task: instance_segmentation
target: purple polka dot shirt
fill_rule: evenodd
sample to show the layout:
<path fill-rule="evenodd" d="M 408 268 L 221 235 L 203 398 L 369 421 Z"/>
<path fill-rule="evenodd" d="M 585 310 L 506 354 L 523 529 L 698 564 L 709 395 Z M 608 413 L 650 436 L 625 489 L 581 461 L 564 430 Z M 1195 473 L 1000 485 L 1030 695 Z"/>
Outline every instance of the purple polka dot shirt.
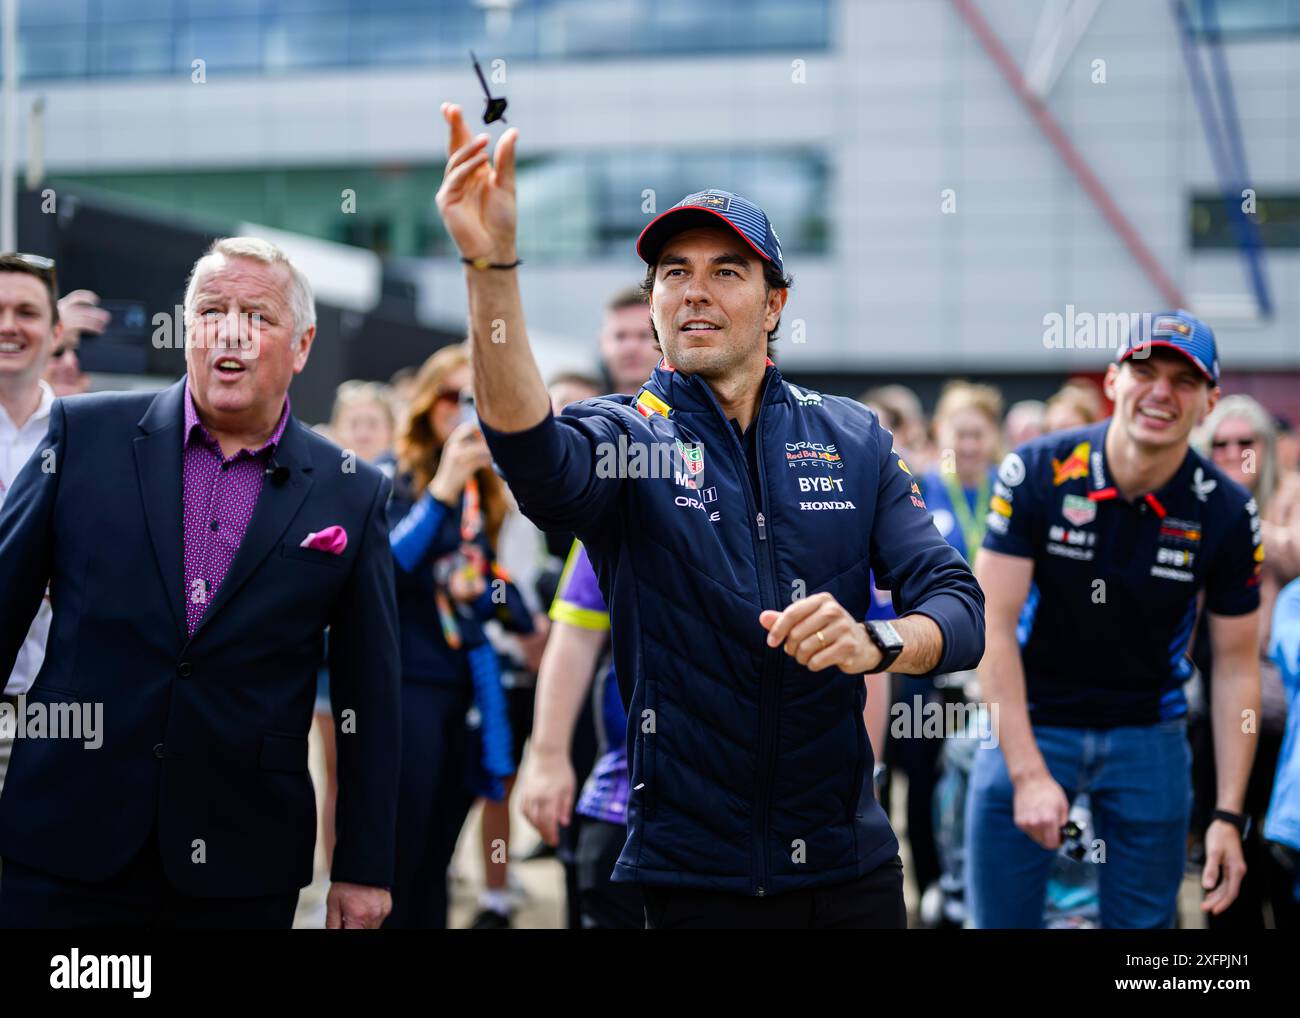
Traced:
<path fill-rule="evenodd" d="M 188 385 L 185 389 L 183 475 L 184 596 L 188 635 L 193 635 L 226 575 L 248 526 L 263 485 L 266 468 L 284 432 L 290 411 L 288 396 L 272 437 L 257 450 L 244 449 L 226 460 L 217 441 L 200 422 Z"/>

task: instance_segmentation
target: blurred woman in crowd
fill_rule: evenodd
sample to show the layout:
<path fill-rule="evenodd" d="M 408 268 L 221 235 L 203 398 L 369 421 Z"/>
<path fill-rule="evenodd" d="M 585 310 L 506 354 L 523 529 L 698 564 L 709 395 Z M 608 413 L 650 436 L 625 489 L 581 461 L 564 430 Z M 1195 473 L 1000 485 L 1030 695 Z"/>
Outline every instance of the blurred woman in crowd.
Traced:
<path fill-rule="evenodd" d="M 476 797 L 503 798 L 504 780 L 513 773 L 510 726 L 497 658 L 482 626 L 495 617 L 510 631 L 531 632 L 533 622 L 517 591 L 495 561 L 495 547 L 508 506 L 504 485 L 491 468 L 490 455 L 472 410 L 471 374 L 466 346 L 458 343 L 434 353 L 418 371 L 406 419 L 397 438 L 397 467 L 389 513 L 396 578 L 403 676 L 403 736 L 393 908 L 386 927 L 444 928 L 447 920 L 447 870 L 465 817 Z"/>
<path fill-rule="evenodd" d="M 920 400 L 913 390 L 901 384 L 891 384 L 871 389 L 862 396 L 860 401 L 878 414 L 882 423 L 894 436 L 894 445 L 915 471 L 920 472 L 928 468 L 936 458 Z"/>
<path fill-rule="evenodd" d="M 1043 424 L 1044 434 L 1093 424 L 1107 415 L 1101 392 L 1093 383 L 1080 379 L 1069 380 L 1047 401 Z"/>
<path fill-rule="evenodd" d="M 1275 448 L 1276 430 L 1272 416 L 1253 398 L 1240 394 L 1223 397 L 1201 427 L 1196 441 L 1200 452 L 1212 458 L 1218 468 L 1256 497 L 1262 522 L 1265 557 L 1261 580 L 1260 635 L 1262 697 L 1257 749 L 1246 795 L 1245 810 L 1253 822 L 1244 846 L 1248 870 L 1237 899 L 1222 915 L 1207 917 L 1210 927 L 1263 928 L 1267 903 L 1275 925 L 1295 927 L 1300 912 L 1291 894 L 1292 876 L 1283 871 L 1262 840 L 1262 830 L 1284 732 L 1286 712 L 1285 694 L 1277 665 L 1268 654 L 1271 620 L 1279 590 L 1300 574 L 1295 529 L 1300 517 L 1300 477 L 1279 472 Z M 1208 709 L 1197 716 L 1188 734 L 1193 742 L 1196 807 L 1193 830 L 1203 833 L 1214 805 L 1216 785 Z M 1201 617 L 1192 657 L 1200 669 L 1206 705 L 1210 702 L 1213 686 L 1208 626 Z"/>
<path fill-rule="evenodd" d="M 500 659 L 512 733 L 512 759 L 519 765 L 533 726 L 537 675 L 551 625 L 546 610 L 554 597 L 567 546 L 550 549 L 549 537 L 528 520 L 510 497 L 497 548 L 499 561 L 507 568 L 534 619 L 534 633 L 522 636 L 489 630 Z M 523 892 L 499 846 L 511 844 L 510 804 L 515 784 L 513 776 L 505 781 L 506 795 L 499 801 L 484 799 L 481 816 L 480 839 L 484 870 L 484 887 L 479 896 L 479 910 L 472 924 L 474 929 L 509 928 L 511 914 Z M 577 372 L 565 372 L 551 378 L 548 384 L 554 414 L 558 416 L 569 403 L 596 397 L 603 391 L 599 380 Z M 556 535 L 571 544 L 573 535 Z M 541 842 L 544 856 L 548 847 Z"/>
<path fill-rule="evenodd" d="M 992 487 L 1000 449 L 1003 402 L 1000 393 L 992 387 L 954 380 L 944 388 L 936 406 L 933 421 L 938 463 L 918 477 L 919 488 L 941 535 L 970 562 L 981 545 L 992 500 Z M 934 796 L 941 774 L 945 739 L 905 738 L 894 741 L 895 759 L 908 775 L 908 829 L 916 878 L 922 893 L 922 918 L 926 925 L 938 925 L 941 911 L 949 922 L 960 923 L 959 902 L 947 900 L 939 885 L 943 869 L 934 824 Z M 897 698 L 912 712 L 930 702 L 959 701 L 964 697 L 963 676 L 896 677 Z M 960 885 L 960 873 L 948 881 L 954 894 Z"/>
<path fill-rule="evenodd" d="M 351 380 L 338 386 L 329 424 L 320 429 L 329 438 L 364 461 L 378 465 L 392 477 L 392 445 L 395 421 L 387 388 L 379 383 Z M 335 808 L 337 797 L 337 769 L 336 738 L 329 696 L 328 669 L 324 665 L 319 669 L 315 721 L 321 734 L 324 753 L 325 784 L 321 814 L 321 833 L 326 869 L 330 867 L 335 835 Z"/>

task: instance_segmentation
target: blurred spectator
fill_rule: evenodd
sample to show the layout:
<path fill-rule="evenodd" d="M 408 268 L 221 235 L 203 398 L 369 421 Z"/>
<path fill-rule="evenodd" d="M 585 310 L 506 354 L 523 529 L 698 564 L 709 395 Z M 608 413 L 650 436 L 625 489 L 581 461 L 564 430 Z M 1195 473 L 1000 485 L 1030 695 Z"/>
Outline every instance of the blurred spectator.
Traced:
<path fill-rule="evenodd" d="M 396 420 L 401 421 L 406 419 L 407 411 L 415 390 L 417 374 L 417 368 L 410 366 L 397 369 L 390 378 L 388 384 L 389 392 Z"/>
<path fill-rule="evenodd" d="M 399 794 L 396 874 L 389 928 L 443 928 L 447 918 L 447 869 L 467 813 L 478 795 L 501 799 L 512 770 L 508 711 L 497 656 L 483 628 L 494 617 L 512 631 L 531 632 L 533 622 L 517 590 L 497 564 L 495 550 L 508 507 L 505 485 L 492 469 L 489 451 L 466 403 L 472 381 L 465 343 L 439 349 L 420 369 L 407 416 L 397 438 L 398 461 L 389 513 L 398 602 L 403 674 L 402 769 Z"/>
<path fill-rule="evenodd" d="M 342 383 L 338 388 L 329 424 L 314 429 L 367 462 L 379 465 L 391 476 L 391 452 L 395 422 L 387 388 L 379 383 L 353 380 Z M 327 869 L 332 858 L 335 834 L 335 810 L 338 792 L 336 738 L 330 701 L 328 669 L 323 665 L 319 670 L 314 720 L 322 739 L 325 768 L 325 784 L 321 821 L 322 843 Z"/>
<path fill-rule="evenodd" d="M 373 463 L 392 449 L 396 421 L 390 390 L 380 383 L 353 380 L 344 382 L 338 387 L 330 421 L 330 428 L 334 441 L 345 449 L 350 449 L 365 461 Z"/>
<path fill-rule="evenodd" d="M 1279 669 L 1286 688 L 1289 704 L 1285 736 L 1280 753 L 1262 836 L 1273 846 L 1273 858 L 1284 882 L 1290 880 L 1288 907 L 1274 914 L 1276 928 L 1294 928 L 1297 914 L 1300 910 L 1300 580 L 1294 580 L 1278 595 L 1272 626 L 1271 656 Z"/>
<path fill-rule="evenodd" d="M 607 301 L 598 338 L 598 348 L 602 371 L 608 383 L 604 391 L 635 393 L 648 378 L 660 356 L 652 328 L 645 295 L 639 286 L 632 286 L 618 291 Z"/>
<path fill-rule="evenodd" d="M 1046 413 L 1046 404 L 1039 400 L 1021 400 L 1011 406 L 1007 412 L 1003 424 L 1003 444 L 1005 449 L 1012 450 L 1044 433 L 1044 425 Z"/>
<path fill-rule="evenodd" d="M 554 414 L 559 415 L 568 404 L 600 396 L 603 391 L 600 380 L 593 376 L 576 372 L 565 372 L 553 376 L 548 385 L 548 389 Z"/>
<path fill-rule="evenodd" d="M 939 454 L 938 464 L 919 477 L 920 490 L 941 535 L 969 561 L 983 542 L 999 450 L 1003 403 L 1000 393 L 991 386 L 953 380 L 945 386 L 936 406 L 933 423 Z M 959 852 L 941 862 L 935 826 L 935 791 L 942 773 L 945 738 L 902 738 L 894 741 L 895 758 L 908 777 L 907 828 L 916 880 L 922 894 L 920 913 L 923 925 L 936 926 L 945 920 L 959 926 L 965 910 L 957 890 L 962 884 Z M 899 700 L 909 711 L 942 710 L 944 702 L 962 702 L 964 675 L 916 676 L 900 675 L 894 680 Z M 950 836 L 949 844 L 960 841 Z"/>
<path fill-rule="evenodd" d="M 934 464 L 936 456 L 928 431 L 920 400 L 914 391 L 900 384 L 892 384 L 871 389 L 862 396 L 860 401 L 875 411 L 895 439 L 895 446 L 917 474 L 926 470 Z"/>
<path fill-rule="evenodd" d="M 55 300 L 57 288 L 54 263 L 38 256 L 0 254 L 0 506 L 20 471 L 45 436 L 56 394 L 42 378 L 52 349 L 60 344 L 63 330 Z M 47 590 L 15 659 L 11 674 L 0 674 L 0 701 L 17 710 L 16 697 L 28 693 L 43 662 L 52 614 Z M 0 789 L 3 785 L 12 747 L 11 733 L 0 730 Z"/>
<path fill-rule="evenodd" d="M 56 397 L 82 394 L 90 389 L 90 377 L 80 369 L 79 351 L 83 334 L 101 335 L 107 327 L 111 318 L 110 313 L 99 306 L 99 296 L 90 290 L 74 290 L 59 300 L 59 317 L 64 326 L 61 340 L 55 344 L 45 371 L 45 379 L 52 387 Z"/>
<path fill-rule="evenodd" d="M 1293 471 L 1280 471 L 1276 450 L 1277 431 L 1274 418 L 1252 397 L 1235 393 L 1222 398 L 1199 430 L 1196 443 L 1198 450 L 1212 458 L 1216 466 L 1254 495 L 1259 506 L 1266 549 L 1264 580 L 1261 591 L 1261 615 L 1264 620 L 1260 649 L 1268 647 L 1268 627 L 1273 602 L 1280 587 L 1300 575 L 1300 534 L 1295 533 L 1300 524 L 1300 477 Z"/>
<path fill-rule="evenodd" d="M 1282 742 L 1286 712 L 1286 697 L 1278 667 L 1268 652 L 1273 608 L 1280 588 L 1298 574 L 1286 528 L 1263 522 L 1265 557 L 1260 593 L 1261 706 L 1257 747 L 1245 799 L 1245 810 L 1254 825 L 1243 844 L 1247 868 L 1238 897 L 1221 915 L 1210 915 L 1206 921 L 1211 928 L 1264 928 L 1266 909 L 1280 926 L 1285 916 L 1294 924 L 1296 917 L 1291 898 L 1291 880 L 1265 846 L 1262 831 Z M 1300 481 L 1292 474 L 1281 484 L 1276 459 L 1276 429 L 1273 417 L 1252 397 L 1236 394 L 1223 397 L 1198 431 L 1195 446 L 1222 471 L 1256 497 L 1262 521 L 1285 518 L 1284 502 L 1293 507 L 1300 503 Z M 1197 834 L 1202 831 L 1214 806 L 1216 779 L 1209 716 L 1201 715 L 1190 732 L 1194 753 Z M 1213 679 L 1208 627 L 1203 616 L 1199 623 L 1193 657 L 1200 670 L 1206 703 L 1210 702 Z"/>
<path fill-rule="evenodd" d="M 1107 415 L 1101 392 L 1090 382 L 1078 379 L 1068 381 L 1046 403 L 1042 432 L 1048 433 L 1080 427 L 1095 423 Z"/>
<path fill-rule="evenodd" d="M 511 730 L 511 758 L 518 770 L 533 724 L 535 688 L 543 652 L 548 641 L 550 621 L 537 594 L 538 579 L 550 563 L 544 533 L 521 513 L 516 502 L 507 488 L 508 507 L 496 546 L 498 564 L 514 583 L 534 624 L 533 632 L 526 634 L 511 633 L 494 621 L 487 624 L 487 634 L 497 652 Z M 510 800 L 517 782 L 511 778 L 505 780 L 505 797 L 499 800 L 482 798 L 480 844 L 484 869 L 484 889 L 480 892 L 477 928 L 503 928 L 509 924 L 509 917 L 522 898 L 522 890 L 512 871 Z"/>

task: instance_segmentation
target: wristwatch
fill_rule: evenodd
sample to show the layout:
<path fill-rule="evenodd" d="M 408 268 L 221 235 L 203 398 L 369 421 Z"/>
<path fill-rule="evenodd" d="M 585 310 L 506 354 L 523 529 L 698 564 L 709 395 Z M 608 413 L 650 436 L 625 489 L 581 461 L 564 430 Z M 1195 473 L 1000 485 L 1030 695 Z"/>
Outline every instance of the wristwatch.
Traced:
<path fill-rule="evenodd" d="M 1215 809 L 1212 814 L 1212 821 L 1220 820 L 1232 825 L 1238 830 L 1240 837 L 1244 840 L 1249 833 L 1251 826 L 1251 816 L 1235 813 L 1220 809 Z"/>
<path fill-rule="evenodd" d="M 873 674 L 887 671 L 901 654 L 904 648 L 904 641 L 891 622 L 879 620 L 872 620 L 864 623 L 864 627 L 871 640 L 881 652 L 883 658 L 874 669 L 869 670 L 866 674 Z"/>

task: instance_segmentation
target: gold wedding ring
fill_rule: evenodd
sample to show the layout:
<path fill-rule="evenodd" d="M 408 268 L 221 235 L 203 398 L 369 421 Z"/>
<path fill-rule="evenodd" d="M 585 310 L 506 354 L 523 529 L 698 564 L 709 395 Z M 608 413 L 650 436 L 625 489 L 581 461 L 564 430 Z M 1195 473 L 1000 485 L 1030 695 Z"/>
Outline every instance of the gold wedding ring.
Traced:
<path fill-rule="evenodd" d="M 820 642 L 823 647 L 825 647 L 826 643 L 825 639 L 821 631 L 817 631 L 816 635 Z"/>

